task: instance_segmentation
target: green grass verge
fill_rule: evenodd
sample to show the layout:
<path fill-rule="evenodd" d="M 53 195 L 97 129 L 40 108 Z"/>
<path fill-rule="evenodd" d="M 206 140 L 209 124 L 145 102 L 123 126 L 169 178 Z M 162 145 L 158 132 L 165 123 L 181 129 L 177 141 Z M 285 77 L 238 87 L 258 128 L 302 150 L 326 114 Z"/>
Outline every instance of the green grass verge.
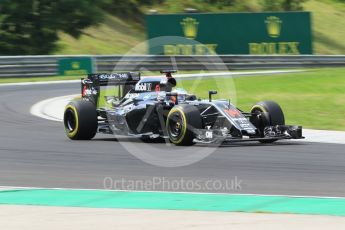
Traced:
<path fill-rule="evenodd" d="M 142 28 L 133 23 L 129 23 L 128 20 L 119 18 L 105 13 L 105 19 L 103 23 L 97 26 L 93 26 L 88 28 L 83 31 L 83 34 L 78 40 L 64 33 L 59 33 L 60 40 L 58 43 L 59 49 L 55 54 L 71 54 L 69 55 L 78 54 L 126 54 L 132 47 L 145 40 L 145 35 Z M 143 47 L 142 53 L 146 53 L 146 47 Z"/>
<path fill-rule="evenodd" d="M 314 52 L 318 54 L 345 54 L 345 42 L 344 44 L 345 36 L 345 2 L 336 1 L 332 0 L 324 0 L 320 1 L 312 0 L 308 0 L 304 5 L 307 10 L 312 12 L 312 22 L 314 42 Z"/>
<path fill-rule="evenodd" d="M 236 96 L 238 107 L 248 111 L 254 103 L 263 100 L 273 100 L 278 102 L 283 109 L 285 114 L 287 123 L 292 124 L 302 125 L 306 128 L 341 130 L 345 130 L 345 68 L 338 68 L 336 69 L 324 69 L 310 70 L 306 72 L 277 75 L 252 77 L 246 77 L 230 79 L 229 78 L 205 79 L 195 88 L 195 81 L 191 80 L 186 80 L 180 83 L 185 89 L 189 90 L 194 88 L 193 93 L 204 98 L 208 97 L 208 90 L 217 89 L 220 93 L 219 98 L 224 98 L 231 96 Z M 236 90 L 236 94 L 231 87 L 234 84 Z"/>

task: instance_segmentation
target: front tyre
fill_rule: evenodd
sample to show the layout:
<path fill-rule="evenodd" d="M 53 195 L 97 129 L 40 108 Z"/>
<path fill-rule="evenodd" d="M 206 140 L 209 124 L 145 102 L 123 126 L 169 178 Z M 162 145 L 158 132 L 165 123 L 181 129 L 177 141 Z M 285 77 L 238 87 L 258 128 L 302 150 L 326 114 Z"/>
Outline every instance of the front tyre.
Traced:
<path fill-rule="evenodd" d="M 260 133 L 261 137 L 264 137 L 264 129 L 266 126 L 285 125 L 285 118 L 283 112 L 281 108 L 276 102 L 272 101 L 264 101 L 256 103 L 252 108 L 251 111 L 252 115 L 250 119 L 251 123 L 256 126 Z M 276 139 L 272 139 L 268 140 L 260 140 L 261 143 L 272 143 L 276 141 Z"/>
<path fill-rule="evenodd" d="M 92 102 L 83 100 L 78 100 L 70 102 L 65 108 L 64 115 L 64 126 L 66 134 L 70 139 L 75 140 L 89 140 L 93 138 L 96 134 L 98 125 L 97 116 L 97 112 L 95 106 Z"/>
<path fill-rule="evenodd" d="M 167 117 L 166 128 L 169 138 L 170 142 L 176 145 L 189 146 L 194 144 L 193 139 L 195 138 L 195 134 L 194 129 L 202 129 L 202 122 L 199 110 L 195 106 L 186 104 L 187 105 L 178 105 L 173 107 L 170 111 Z"/>

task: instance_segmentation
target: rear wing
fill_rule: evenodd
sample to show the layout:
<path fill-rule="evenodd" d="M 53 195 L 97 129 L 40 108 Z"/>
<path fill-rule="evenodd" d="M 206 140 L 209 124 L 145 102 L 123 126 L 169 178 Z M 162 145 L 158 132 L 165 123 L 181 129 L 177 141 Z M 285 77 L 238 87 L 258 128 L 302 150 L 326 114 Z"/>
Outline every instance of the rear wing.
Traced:
<path fill-rule="evenodd" d="M 81 80 L 81 93 L 82 97 L 87 99 L 93 102 L 97 107 L 100 94 L 101 86 L 122 86 L 121 93 L 123 98 L 127 92 L 140 80 L 140 72 L 127 72 L 125 73 L 116 73 L 108 74 L 104 73 L 96 74 L 89 74 L 87 78 Z"/>
<path fill-rule="evenodd" d="M 111 86 L 118 85 L 135 85 L 140 79 L 140 73 L 138 72 L 128 72 L 126 73 L 121 73 L 103 74 L 105 73 L 97 74 L 89 74 L 87 79 L 93 82 L 94 85 L 106 86 L 113 85 Z"/>

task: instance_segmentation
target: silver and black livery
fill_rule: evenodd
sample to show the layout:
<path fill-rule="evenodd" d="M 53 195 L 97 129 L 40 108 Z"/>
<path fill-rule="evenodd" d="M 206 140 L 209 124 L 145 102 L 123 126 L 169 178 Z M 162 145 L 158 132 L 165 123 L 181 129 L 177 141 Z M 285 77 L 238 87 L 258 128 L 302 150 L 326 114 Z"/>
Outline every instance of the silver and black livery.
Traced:
<path fill-rule="evenodd" d="M 176 71 L 161 71 L 166 77 L 151 77 L 141 78 L 139 73 L 90 74 L 87 78 L 81 80 L 81 98 L 71 102 L 66 106 L 64 114 L 64 124 L 66 133 L 69 138 L 75 140 L 93 139 L 97 132 L 138 137 L 145 141 L 150 141 L 164 138 L 177 145 L 191 145 L 195 143 L 213 143 L 255 141 L 270 143 L 283 139 L 303 139 L 301 126 L 285 125 L 284 115 L 279 105 L 272 101 L 263 101 L 255 104 L 249 112 L 245 112 L 239 109 L 228 100 L 212 100 L 212 95 L 218 93 L 210 89 L 208 100 L 203 100 L 194 95 L 188 93 L 183 89 L 176 87 L 176 81 L 171 75 Z"/>

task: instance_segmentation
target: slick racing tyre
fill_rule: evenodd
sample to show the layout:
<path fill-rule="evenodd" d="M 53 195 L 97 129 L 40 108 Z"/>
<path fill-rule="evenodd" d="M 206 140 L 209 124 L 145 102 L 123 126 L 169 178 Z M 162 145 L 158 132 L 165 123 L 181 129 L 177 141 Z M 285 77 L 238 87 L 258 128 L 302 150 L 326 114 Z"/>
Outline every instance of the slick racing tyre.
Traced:
<path fill-rule="evenodd" d="M 173 107 L 168 114 L 167 118 L 166 127 L 167 133 L 169 137 L 170 142 L 176 145 L 189 146 L 194 144 L 193 139 L 195 138 L 195 134 L 194 129 L 202 129 L 202 122 L 199 110 L 195 106 L 186 104 L 184 105 L 178 105 Z"/>
<path fill-rule="evenodd" d="M 264 137 L 264 129 L 266 126 L 285 125 L 285 120 L 283 112 L 281 108 L 276 102 L 272 101 L 263 101 L 257 103 L 252 107 L 251 112 L 253 114 L 250 119 L 251 123 L 256 126 L 256 127 L 259 131 L 261 136 Z M 277 140 L 275 139 L 271 139 L 269 140 L 260 140 L 261 143 L 271 143 Z"/>
<path fill-rule="evenodd" d="M 92 102 L 83 100 L 77 100 L 71 102 L 65 107 L 64 116 L 64 125 L 66 134 L 70 139 L 75 140 L 90 140 L 96 135 L 98 123 L 97 118 L 97 112 L 95 106 Z"/>

